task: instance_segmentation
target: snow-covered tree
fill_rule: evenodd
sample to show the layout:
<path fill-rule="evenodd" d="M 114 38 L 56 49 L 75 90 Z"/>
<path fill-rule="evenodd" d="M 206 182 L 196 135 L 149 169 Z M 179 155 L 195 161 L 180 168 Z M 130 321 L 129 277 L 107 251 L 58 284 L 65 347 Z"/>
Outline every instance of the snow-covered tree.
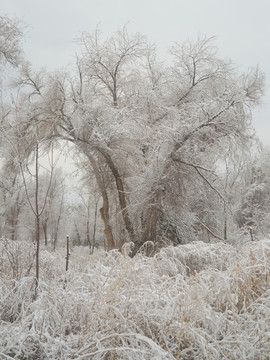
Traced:
<path fill-rule="evenodd" d="M 46 138 L 60 138 L 72 142 L 87 159 L 96 179 L 103 203 L 100 212 L 104 225 L 108 248 L 115 247 L 114 235 L 118 236 L 114 223 L 121 222 L 120 228 L 126 232 L 126 238 L 135 243 L 134 254 L 146 241 L 171 240 L 176 244 L 196 239 L 197 226 L 202 213 L 201 200 L 209 190 L 213 192 L 219 202 L 224 196 L 215 184 L 217 177 L 214 172 L 221 166 L 221 158 L 232 148 L 239 150 L 249 142 L 252 136 L 251 125 L 251 109 L 261 101 L 264 77 L 257 68 L 241 75 L 234 70 L 230 61 L 219 59 L 213 39 L 202 38 L 193 43 L 175 44 L 171 51 L 173 63 L 167 66 L 158 62 L 155 48 L 147 43 L 145 38 L 138 34 L 130 36 L 125 29 L 104 40 L 99 32 L 83 35 L 79 42 L 82 50 L 77 59 L 77 75 L 57 74 L 44 76 L 44 80 L 32 81 L 33 75 L 25 73 L 21 84 L 32 85 L 32 106 L 36 109 Z M 211 212 L 211 206 L 205 202 L 203 212 Z M 209 223 L 204 225 L 211 230 Z"/>

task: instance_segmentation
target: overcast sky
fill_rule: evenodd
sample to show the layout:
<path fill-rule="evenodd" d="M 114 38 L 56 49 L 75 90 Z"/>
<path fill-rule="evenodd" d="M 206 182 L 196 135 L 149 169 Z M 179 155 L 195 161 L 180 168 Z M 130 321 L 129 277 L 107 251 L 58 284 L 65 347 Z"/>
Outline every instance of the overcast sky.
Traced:
<path fill-rule="evenodd" d="M 24 49 L 27 58 L 36 70 L 44 66 L 49 70 L 55 70 L 66 66 L 70 63 L 74 63 L 74 54 L 78 49 L 74 41 L 83 32 L 93 32 L 98 24 L 104 34 L 112 33 L 128 24 L 129 33 L 140 32 L 147 36 L 150 41 L 157 44 L 162 54 L 166 55 L 166 48 L 174 41 L 183 41 L 187 39 L 195 39 L 199 34 L 209 36 L 216 36 L 220 55 L 222 57 L 230 58 L 244 70 L 259 65 L 260 69 L 266 74 L 266 89 L 264 101 L 264 105 L 254 113 L 254 125 L 260 138 L 266 145 L 270 146 L 270 0 L 134 0 L 0 0 L 1 15 L 7 15 L 12 18 L 16 17 L 22 20 L 25 25 Z"/>

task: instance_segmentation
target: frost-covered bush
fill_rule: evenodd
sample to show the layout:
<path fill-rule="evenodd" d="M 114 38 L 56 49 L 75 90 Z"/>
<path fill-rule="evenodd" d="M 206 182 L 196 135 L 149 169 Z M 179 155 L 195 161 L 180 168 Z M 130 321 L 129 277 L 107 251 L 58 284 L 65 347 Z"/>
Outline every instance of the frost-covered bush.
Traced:
<path fill-rule="evenodd" d="M 24 242 L 12 241 L 2 237 L 0 239 L 0 270 L 1 274 L 6 274 L 6 278 L 11 278 L 15 280 L 18 280 L 25 276 L 29 276 L 33 267 L 35 253 L 35 249 L 33 243 Z"/>
<path fill-rule="evenodd" d="M 266 359 L 270 351 L 270 283 L 269 279 L 270 241 L 265 240 L 259 242 L 246 244 L 238 248 L 223 243 L 209 244 L 197 242 L 182 246 L 165 248 L 153 257 L 149 258 L 141 254 L 131 258 L 116 251 L 95 253 L 90 256 L 87 251 L 75 248 L 71 255 L 69 271 L 65 273 L 65 254 L 41 251 L 41 278 L 38 290 L 38 297 L 34 300 L 32 296 L 33 278 L 24 276 L 15 281 L 5 272 L 1 272 L 0 286 L 1 298 L 0 355 L 5 359 L 90 359 L 98 360 L 127 359 Z"/>
<path fill-rule="evenodd" d="M 199 272 L 205 269 L 213 268 L 219 270 L 225 270 L 235 259 L 237 253 L 237 249 L 231 246 L 222 243 L 208 244 L 206 247 L 204 242 L 194 242 L 191 244 L 174 247 L 163 248 L 156 257 L 158 266 L 164 263 L 165 268 L 169 263 L 174 266 L 177 272 L 185 272 L 189 275 L 193 275 L 194 271 Z"/>

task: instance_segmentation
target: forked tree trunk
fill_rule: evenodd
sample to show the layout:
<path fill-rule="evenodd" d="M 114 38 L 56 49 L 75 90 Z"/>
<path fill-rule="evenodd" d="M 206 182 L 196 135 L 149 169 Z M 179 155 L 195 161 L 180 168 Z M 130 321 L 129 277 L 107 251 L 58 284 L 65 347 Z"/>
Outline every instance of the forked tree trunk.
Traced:
<path fill-rule="evenodd" d="M 114 177 L 118 194 L 120 207 L 125 226 L 131 241 L 134 242 L 135 238 L 134 228 L 130 219 L 129 213 L 127 207 L 126 198 L 126 194 L 124 190 L 124 187 L 123 182 L 119 173 L 110 155 L 101 150 L 102 151 L 99 150 L 102 154 L 106 160 L 109 167 Z"/>

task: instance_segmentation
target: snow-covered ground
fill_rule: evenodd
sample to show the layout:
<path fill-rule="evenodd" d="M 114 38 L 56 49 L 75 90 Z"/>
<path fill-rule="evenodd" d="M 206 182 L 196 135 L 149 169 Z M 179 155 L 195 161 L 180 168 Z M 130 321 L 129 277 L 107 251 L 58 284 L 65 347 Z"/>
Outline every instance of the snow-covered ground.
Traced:
<path fill-rule="evenodd" d="M 269 275 L 270 253 L 270 240 L 264 240 L 235 247 L 223 243 L 209 244 L 198 242 L 182 246 L 165 248 L 153 257 L 148 258 L 141 254 L 132 259 L 116 251 L 108 252 L 97 252 L 90 256 L 87 250 L 82 248 L 73 249 L 70 260 L 69 271 L 65 272 L 65 252 L 50 253 L 44 250 L 41 254 L 39 295 L 33 300 L 34 284 L 34 267 L 33 260 L 34 250 L 29 243 L 12 242 L 1 239 L 0 244 L 0 312 L 1 316 L 0 331 L 0 359 L 108 359 L 214 359 L 267 359 L 270 353 L 270 284 Z"/>

